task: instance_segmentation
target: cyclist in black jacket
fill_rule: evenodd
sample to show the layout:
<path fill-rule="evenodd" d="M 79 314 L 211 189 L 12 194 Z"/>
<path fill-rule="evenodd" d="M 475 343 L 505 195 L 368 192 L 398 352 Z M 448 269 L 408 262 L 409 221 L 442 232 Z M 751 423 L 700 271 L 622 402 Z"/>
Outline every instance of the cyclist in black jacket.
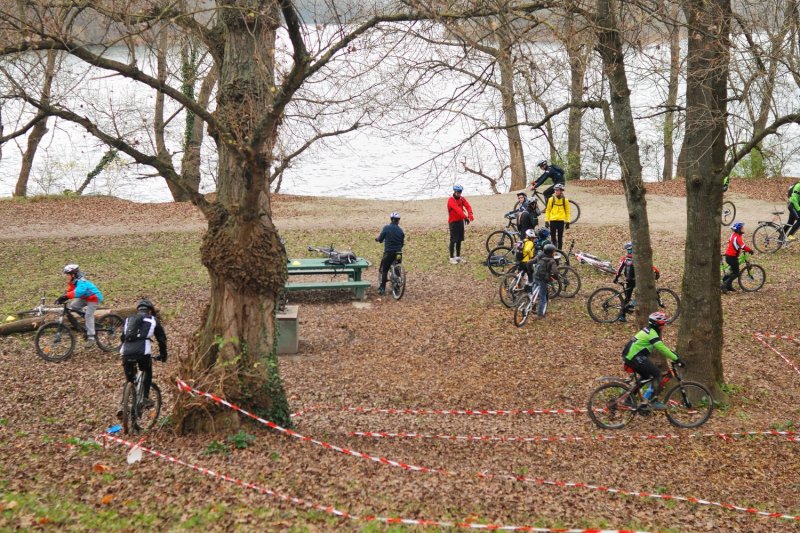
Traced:
<path fill-rule="evenodd" d="M 554 194 L 554 186 L 559 183 L 563 185 L 565 182 L 564 171 L 556 165 L 551 165 L 545 160 L 540 160 L 537 165 L 543 172 L 537 180 L 532 185 L 530 189 L 534 191 L 549 178 L 552 179 L 552 186 L 543 191 L 544 202 L 546 206 L 550 197 Z"/>
<path fill-rule="evenodd" d="M 380 266 L 381 280 L 378 292 L 381 295 L 385 294 L 385 289 L 387 282 L 389 268 L 398 255 L 402 253 L 405 238 L 404 231 L 399 227 L 400 215 L 398 212 L 392 212 L 390 216 L 390 224 L 385 225 L 380 234 L 375 240 L 380 243 L 384 243 L 384 252 Z"/>

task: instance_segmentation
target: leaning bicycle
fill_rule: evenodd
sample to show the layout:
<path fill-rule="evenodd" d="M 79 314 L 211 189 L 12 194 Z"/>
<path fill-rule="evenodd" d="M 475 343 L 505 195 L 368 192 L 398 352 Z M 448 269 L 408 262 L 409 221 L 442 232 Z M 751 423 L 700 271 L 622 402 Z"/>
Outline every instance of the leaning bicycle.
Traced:
<path fill-rule="evenodd" d="M 160 388 L 153 380 L 150 387 L 149 397 L 144 396 L 144 373 L 139 369 L 133 383 L 127 381 L 123 388 L 121 416 L 124 434 L 137 433 L 152 429 L 158 419 L 162 405 L 162 398 Z"/>
<path fill-rule="evenodd" d="M 66 302 L 60 310 L 60 315 L 57 320 L 42 324 L 36 331 L 34 342 L 36 351 L 39 357 L 50 362 L 61 362 L 67 360 L 74 352 L 76 341 L 75 332 L 83 335 L 84 339 L 88 338 L 86 327 L 79 319 L 85 316 L 84 312 L 70 308 Z M 110 313 L 97 318 L 95 322 L 95 335 L 97 346 L 106 352 L 118 352 L 121 346 L 121 335 L 125 321 L 118 315 Z"/>
<path fill-rule="evenodd" d="M 600 323 L 611 323 L 617 321 L 619 317 L 634 313 L 636 308 L 636 301 L 632 300 L 629 304 L 625 305 L 625 285 L 619 282 L 620 288 L 605 287 L 595 290 L 589 297 L 587 301 L 587 311 L 592 319 Z M 679 296 L 673 290 L 666 288 L 660 288 L 656 290 L 658 310 L 664 313 L 668 318 L 667 323 L 672 323 L 679 317 L 681 310 Z"/>
<path fill-rule="evenodd" d="M 750 292 L 757 291 L 762 288 L 765 283 L 766 275 L 764 268 L 759 265 L 750 262 L 750 258 L 751 254 L 747 252 L 742 252 L 738 258 L 740 270 L 737 280 L 740 287 L 743 291 Z M 730 273 L 730 267 L 724 259 L 721 263 L 721 273 L 723 280 L 726 275 Z"/>
<path fill-rule="evenodd" d="M 624 369 L 628 374 L 628 378 L 606 377 L 599 378 L 603 383 L 591 393 L 587 408 L 588 415 L 597 426 L 603 429 L 622 429 L 637 415 L 650 416 L 654 411 L 647 397 L 648 389 L 644 387 L 652 382 L 653 378 L 642 379 L 630 366 L 624 364 Z M 703 385 L 696 382 L 683 380 L 675 363 L 671 362 L 668 372 L 662 377 L 661 387 L 671 380 L 677 381 L 664 395 L 664 402 L 667 408 L 663 412 L 671 424 L 683 428 L 695 428 L 701 426 L 710 418 L 713 408 L 713 399 L 709 390 Z"/>
<path fill-rule="evenodd" d="M 789 239 L 787 234 L 788 228 L 783 224 L 781 216 L 785 211 L 772 211 L 772 220 L 766 221 L 759 221 L 757 226 L 753 233 L 752 239 L 754 248 L 760 252 L 765 253 L 773 253 L 779 250 L 783 247 L 787 247 L 791 245 L 793 241 Z"/>

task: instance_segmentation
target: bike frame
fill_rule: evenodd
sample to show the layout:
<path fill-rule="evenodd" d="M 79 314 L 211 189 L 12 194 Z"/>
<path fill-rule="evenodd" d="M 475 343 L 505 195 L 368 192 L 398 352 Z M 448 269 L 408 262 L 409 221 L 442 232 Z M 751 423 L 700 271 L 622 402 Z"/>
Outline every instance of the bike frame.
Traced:
<path fill-rule="evenodd" d="M 84 312 L 72 309 L 71 309 L 66 302 L 63 307 L 62 312 L 57 321 L 58 323 L 63 324 L 64 318 L 66 317 L 73 329 L 86 335 L 86 326 L 80 323 L 76 316 L 82 317 L 86 316 Z"/>
<path fill-rule="evenodd" d="M 652 382 L 653 378 L 642 379 L 639 374 L 626 364 L 625 370 L 628 376 L 624 378 L 606 376 L 597 378 L 597 382 L 622 382 L 629 385 L 629 390 L 618 399 L 624 401 L 630 397 L 634 396 L 646 385 Z M 663 374 L 660 383 L 660 389 L 664 390 L 665 386 L 671 379 L 675 379 L 679 383 L 684 382 L 674 363 L 670 362 L 668 371 Z"/>

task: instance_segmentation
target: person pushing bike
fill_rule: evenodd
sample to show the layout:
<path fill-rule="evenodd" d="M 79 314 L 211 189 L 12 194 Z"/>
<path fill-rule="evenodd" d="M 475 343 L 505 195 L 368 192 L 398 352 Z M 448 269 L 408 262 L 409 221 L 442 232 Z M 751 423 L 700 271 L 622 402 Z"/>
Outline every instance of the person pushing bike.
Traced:
<path fill-rule="evenodd" d="M 67 290 L 63 295 L 56 299 L 55 303 L 59 305 L 64 303 L 71 299 L 75 299 L 70 305 L 70 309 L 78 311 L 85 311 L 85 323 L 87 335 L 86 346 L 94 346 L 96 343 L 95 335 L 96 335 L 94 314 L 99 305 L 103 300 L 103 296 L 100 290 L 92 282 L 87 279 L 77 264 L 69 264 L 63 267 L 63 272 L 67 278 Z"/>
<path fill-rule="evenodd" d="M 120 352 L 124 374 L 127 382 L 134 383 L 136 377 L 137 367 L 143 374 L 143 392 L 145 406 L 151 407 L 149 394 L 152 382 L 152 360 L 167 362 L 167 337 L 163 327 L 157 317 L 155 307 L 149 299 L 142 299 L 137 304 L 137 314 L 128 317 L 125 321 L 121 338 L 122 342 Z M 152 359 L 152 340 L 154 336 L 159 346 L 159 355 Z M 116 415 L 122 417 L 122 407 Z"/>
<path fill-rule="evenodd" d="M 379 270 L 381 274 L 380 286 L 378 291 L 379 295 L 384 295 L 387 282 L 389 269 L 395 260 L 402 252 L 404 244 L 404 231 L 399 227 L 400 215 L 397 211 L 390 214 L 390 224 L 385 225 L 378 237 L 375 238 L 376 242 L 384 243 L 384 251 Z"/>
<path fill-rule="evenodd" d="M 744 226 L 744 222 L 735 222 L 731 227 L 732 233 L 729 239 L 727 248 L 724 255 L 726 262 L 730 268 L 730 272 L 724 276 L 721 288 L 722 293 L 735 292 L 732 284 L 734 280 L 738 278 L 740 272 L 739 263 L 739 256 L 742 251 L 750 253 L 754 251 L 746 245 L 743 240 Z"/>
<path fill-rule="evenodd" d="M 671 350 L 664 344 L 660 337 L 661 329 L 667 322 L 668 318 L 663 312 L 657 311 L 648 316 L 648 325 L 635 334 L 623 348 L 622 355 L 624 363 L 644 378 L 652 377 L 652 394 L 650 398 L 650 407 L 655 410 L 665 410 L 667 405 L 657 400 L 661 387 L 661 370 L 648 358 L 655 348 L 667 358 L 674 362 L 680 367 L 684 367 L 685 363 Z"/>

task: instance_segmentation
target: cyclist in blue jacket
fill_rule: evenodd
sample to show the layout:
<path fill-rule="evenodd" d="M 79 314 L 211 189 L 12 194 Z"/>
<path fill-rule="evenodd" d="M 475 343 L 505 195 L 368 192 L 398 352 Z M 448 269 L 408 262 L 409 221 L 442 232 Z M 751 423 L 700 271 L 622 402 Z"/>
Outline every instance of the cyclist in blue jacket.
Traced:
<path fill-rule="evenodd" d="M 380 266 L 381 280 L 378 292 L 381 295 L 385 294 L 385 289 L 387 282 L 389 269 L 396 258 L 403 252 L 405 233 L 399 225 L 400 215 L 397 211 L 390 214 L 390 224 L 385 225 L 379 235 L 375 240 L 380 243 L 384 243 L 384 252 Z"/>
<path fill-rule="evenodd" d="M 99 289 L 90 281 L 85 278 L 84 274 L 79 268 L 78 264 L 69 264 L 63 267 L 63 272 L 67 278 L 67 291 L 56 300 L 56 304 L 62 304 L 68 300 L 75 299 L 70 305 L 71 309 L 79 311 L 85 311 L 85 322 L 87 333 L 87 346 L 91 346 L 96 344 L 95 337 L 95 322 L 94 315 L 98 306 L 103 300 L 103 296 Z"/>

